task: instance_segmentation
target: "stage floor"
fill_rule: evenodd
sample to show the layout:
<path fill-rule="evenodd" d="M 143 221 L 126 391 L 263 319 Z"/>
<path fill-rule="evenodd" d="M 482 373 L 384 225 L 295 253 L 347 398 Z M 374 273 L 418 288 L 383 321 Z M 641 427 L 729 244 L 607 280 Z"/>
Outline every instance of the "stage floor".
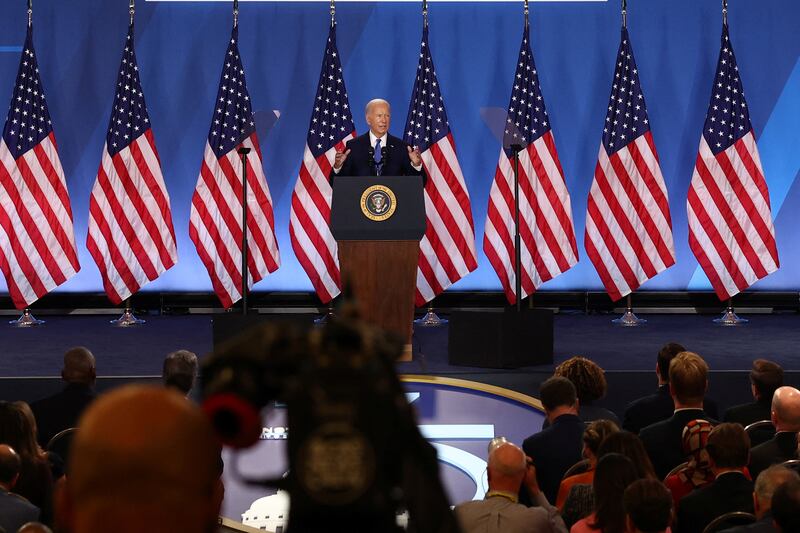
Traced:
<path fill-rule="evenodd" d="M 774 360 L 789 370 L 798 368 L 800 340 L 800 315 L 751 315 L 747 326 L 731 328 L 716 326 L 709 315 L 645 315 L 649 323 L 640 328 L 621 328 L 611 324 L 611 317 L 606 315 L 556 314 L 554 318 L 554 358 L 556 364 L 574 355 L 582 355 L 595 361 L 608 371 L 653 371 L 658 350 L 665 342 L 678 342 L 703 356 L 713 371 L 748 371 L 753 359 L 761 357 Z M 192 350 L 202 357 L 212 350 L 212 315 L 148 316 L 146 325 L 125 329 L 110 327 L 108 315 L 79 316 L 46 316 L 47 324 L 38 328 L 22 329 L 0 326 L 0 377 L 59 376 L 62 353 L 71 346 L 80 345 L 88 346 L 96 356 L 98 376 L 159 376 L 164 354 L 180 348 Z M 418 328 L 413 339 L 414 361 L 397 365 L 401 373 L 470 373 L 543 372 L 552 369 L 551 364 L 512 371 L 450 366 L 447 359 L 447 328 Z"/>
<path fill-rule="evenodd" d="M 787 385 L 799 386 L 800 315 L 751 315 L 749 325 L 735 328 L 715 326 L 710 315 L 645 315 L 649 323 L 639 328 L 622 328 L 612 325 L 609 315 L 557 314 L 554 318 L 554 364 L 508 370 L 449 366 L 447 354 L 447 328 L 417 328 L 413 339 L 414 361 L 396 365 L 400 374 L 433 374 L 471 380 L 498 386 L 537 397 L 540 384 L 551 375 L 554 365 L 574 355 L 582 355 L 595 361 L 605 369 L 609 393 L 600 403 L 621 416 L 628 402 L 655 390 L 655 361 L 658 350 L 665 342 L 678 342 L 704 356 L 712 371 L 709 392 L 723 410 L 729 406 L 751 401 L 748 373 L 754 358 L 768 358 L 785 367 Z M 57 391 L 62 385 L 59 376 L 63 352 L 74 345 L 86 345 L 97 357 L 98 389 L 102 391 L 130 381 L 159 382 L 163 358 L 168 352 L 181 348 L 192 350 L 202 358 L 213 348 L 212 315 L 149 316 L 144 326 L 126 329 L 109 326 L 110 315 L 79 316 L 46 316 L 47 323 L 44 327 L 20 330 L 0 325 L 0 399 L 32 401 Z"/>

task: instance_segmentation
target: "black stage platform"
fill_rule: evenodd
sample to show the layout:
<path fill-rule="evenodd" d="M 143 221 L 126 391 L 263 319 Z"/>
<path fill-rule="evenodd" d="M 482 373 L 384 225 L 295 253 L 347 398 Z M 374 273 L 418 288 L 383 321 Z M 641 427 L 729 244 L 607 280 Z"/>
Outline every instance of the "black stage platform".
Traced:
<path fill-rule="evenodd" d="M 725 328 L 713 324 L 709 315 L 646 315 L 648 324 L 639 328 L 622 328 L 611 325 L 611 315 L 555 314 L 555 365 L 573 355 L 583 355 L 597 362 L 606 370 L 610 390 L 604 404 L 620 412 L 628 401 L 655 388 L 655 358 L 660 345 L 670 341 L 679 342 L 704 357 L 712 369 L 710 393 L 724 407 L 749 400 L 747 373 L 753 359 L 761 357 L 776 361 L 787 369 L 787 382 L 796 385 L 800 382 L 800 356 L 800 314 L 749 314 L 750 323 L 743 327 Z M 48 321 L 42 328 L 20 329 L 0 325 L 0 399 L 36 399 L 59 387 L 58 377 L 62 354 L 69 347 L 80 344 L 88 346 L 96 356 L 101 389 L 132 380 L 151 380 L 160 373 L 163 355 L 180 347 L 192 350 L 202 356 L 212 349 L 212 315 L 148 316 L 145 326 L 126 329 L 113 328 L 108 323 L 110 315 L 77 315 L 72 316 L 43 316 Z M 430 374 L 449 375 L 502 386 L 535 396 L 540 383 L 551 374 L 553 365 L 544 365 L 513 370 L 485 369 L 451 366 L 447 360 L 447 327 L 435 328 L 416 328 L 413 343 L 414 361 L 398 365 L 398 371 L 405 374 Z"/>

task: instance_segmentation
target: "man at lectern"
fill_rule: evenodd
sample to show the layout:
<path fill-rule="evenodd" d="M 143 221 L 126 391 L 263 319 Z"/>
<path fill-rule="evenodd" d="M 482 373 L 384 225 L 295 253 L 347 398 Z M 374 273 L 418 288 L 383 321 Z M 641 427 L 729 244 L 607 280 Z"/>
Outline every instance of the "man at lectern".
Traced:
<path fill-rule="evenodd" d="M 373 99 L 366 105 L 365 114 L 370 131 L 349 141 L 345 150 L 336 154 L 333 170 L 330 177 L 332 181 L 335 176 L 390 176 L 421 175 L 424 183 L 426 178 L 422 164 L 422 160 L 419 150 L 406 144 L 403 140 L 388 134 L 391 115 L 389 102 L 381 99 Z"/>

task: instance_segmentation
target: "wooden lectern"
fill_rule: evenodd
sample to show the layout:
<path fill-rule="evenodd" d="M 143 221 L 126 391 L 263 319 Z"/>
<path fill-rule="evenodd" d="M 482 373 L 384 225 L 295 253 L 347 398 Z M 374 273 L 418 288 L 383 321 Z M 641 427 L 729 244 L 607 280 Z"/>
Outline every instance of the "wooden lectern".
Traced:
<path fill-rule="evenodd" d="M 411 339 L 414 310 L 417 265 L 419 256 L 419 242 L 426 230 L 426 222 L 422 180 L 420 176 L 387 177 L 368 176 L 364 177 L 336 177 L 334 182 L 331 217 L 331 230 L 338 243 L 338 254 L 342 283 L 350 287 L 365 320 L 399 336 L 405 340 L 406 348 L 401 360 L 411 360 Z"/>

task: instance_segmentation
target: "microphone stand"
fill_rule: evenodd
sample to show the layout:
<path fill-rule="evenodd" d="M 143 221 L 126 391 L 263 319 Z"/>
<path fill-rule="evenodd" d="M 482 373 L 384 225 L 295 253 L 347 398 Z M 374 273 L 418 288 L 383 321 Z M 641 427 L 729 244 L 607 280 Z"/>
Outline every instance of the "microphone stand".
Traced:
<path fill-rule="evenodd" d="M 252 149 L 242 146 L 238 149 L 238 153 L 241 157 L 243 167 L 242 174 L 242 228 L 243 232 L 242 239 L 242 279 L 241 284 L 242 306 L 242 315 L 246 317 L 247 313 L 248 274 L 248 249 L 247 226 L 248 204 L 247 200 L 248 196 L 247 187 L 247 156 Z"/>

